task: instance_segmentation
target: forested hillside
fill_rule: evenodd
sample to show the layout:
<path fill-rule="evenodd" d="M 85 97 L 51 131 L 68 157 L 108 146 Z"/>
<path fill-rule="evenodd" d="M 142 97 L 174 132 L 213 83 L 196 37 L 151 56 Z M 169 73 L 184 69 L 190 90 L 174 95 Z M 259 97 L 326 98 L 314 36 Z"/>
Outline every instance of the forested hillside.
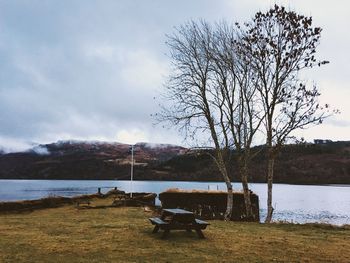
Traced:
<path fill-rule="evenodd" d="M 0 154 L 0 179 L 113 179 L 126 180 L 130 178 L 130 161 L 131 157 L 129 145 L 114 143 L 70 142 L 57 143 L 37 146 L 26 152 Z M 306 184 L 350 184 L 350 142 L 331 142 L 320 144 L 286 145 L 279 156 L 277 161 L 274 182 L 279 183 Z M 140 143 L 135 145 L 135 156 L 134 179 L 139 180 L 178 180 L 201 181 L 221 181 L 221 177 L 210 155 L 207 151 L 192 150 L 172 145 L 161 145 Z M 250 172 L 250 182 L 265 182 L 266 172 L 266 156 L 263 146 L 255 147 L 259 152 L 252 162 L 252 168 Z M 236 165 L 231 170 L 233 181 L 239 181 Z M 234 159 L 234 151 L 232 155 Z"/>

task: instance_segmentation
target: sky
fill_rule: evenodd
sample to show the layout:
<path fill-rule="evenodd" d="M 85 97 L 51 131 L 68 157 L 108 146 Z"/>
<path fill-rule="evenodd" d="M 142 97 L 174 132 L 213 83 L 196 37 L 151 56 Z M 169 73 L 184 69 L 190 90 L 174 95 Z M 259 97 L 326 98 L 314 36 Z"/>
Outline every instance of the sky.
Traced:
<path fill-rule="evenodd" d="M 221 0 L 211 1 L 205 0 L 179 1 L 151 0 L 105 0 L 101 1 L 83 0 L 0 0 L 0 146 L 9 151 L 23 149 L 32 143 L 48 143 L 60 140 L 97 140 L 130 143 L 140 142 L 167 143 L 191 146 L 175 128 L 164 128 L 160 125 L 155 125 L 151 115 L 159 111 L 157 100 L 170 70 L 170 61 L 167 55 L 166 34 L 171 34 L 175 27 L 185 23 L 191 19 L 205 19 L 210 22 L 223 20 L 243 22 L 249 20 L 259 10 L 265 11 L 275 3 L 282 4 L 291 9 L 305 15 L 312 15 L 314 24 L 323 28 L 321 43 L 318 50 L 318 56 L 331 62 L 304 77 L 320 86 L 322 102 L 328 103 L 340 110 L 341 114 L 327 119 L 323 125 L 300 131 L 295 135 L 304 137 L 309 141 L 318 138 L 337 140 L 350 140 L 350 65 L 350 34 L 346 34 L 350 26 L 350 21 L 347 17 L 350 4 L 347 0 L 328 1 L 306 0 L 281 1 L 255 0 Z"/>

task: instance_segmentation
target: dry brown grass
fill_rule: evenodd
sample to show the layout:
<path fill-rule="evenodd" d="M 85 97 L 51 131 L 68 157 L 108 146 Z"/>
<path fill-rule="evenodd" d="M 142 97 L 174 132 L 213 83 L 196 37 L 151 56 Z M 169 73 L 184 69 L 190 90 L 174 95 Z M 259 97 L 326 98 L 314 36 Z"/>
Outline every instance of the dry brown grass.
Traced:
<path fill-rule="evenodd" d="M 0 262 L 272 262 L 350 262 L 350 227 L 336 227 L 317 225 L 272 224 L 245 223 L 214 221 L 210 221 L 211 225 L 204 232 L 206 239 L 202 240 L 198 239 L 195 233 L 188 233 L 184 231 L 175 231 L 170 233 L 169 239 L 163 241 L 158 234 L 152 234 L 152 227 L 147 218 L 153 215 L 144 212 L 143 208 L 131 208 L 77 209 L 70 205 L 58 208 L 39 210 L 29 213 L 6 214 L 0 215 Z M 93 201 L 95 208 L 108 204 L 111 200 L 106 199 Z"/>

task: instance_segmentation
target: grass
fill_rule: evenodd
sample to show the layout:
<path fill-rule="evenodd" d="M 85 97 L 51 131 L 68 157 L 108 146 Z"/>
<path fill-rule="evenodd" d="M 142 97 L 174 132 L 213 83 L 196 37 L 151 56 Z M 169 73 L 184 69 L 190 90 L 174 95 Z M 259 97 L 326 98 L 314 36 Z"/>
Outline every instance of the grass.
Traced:
<path fill-rule="evenodd" d="M 202 240 L 197 238 L 195 232 L 191 233 L 184 231 L 173 231 L 167 240 L 161 240 L 160 233 L 152 234 L 152 227 L 147 218 L 153 216 L 140 208 L 121 207 L 117 208 L 89 209 L 76 209 L 72 204 L 63 207 L 46 209 L 23 213 L 10 213 L 0 215 L 0 262 L 176 262 L 308 262 L 350 262 L 350 227 L 336 227 L 325 225 L 262 224 L 215 221 L 210 221 L 211 225 L 204 231 L 206 239 Z M 99 205 L 112 200 L 97 200 L 92 204 Z"/>

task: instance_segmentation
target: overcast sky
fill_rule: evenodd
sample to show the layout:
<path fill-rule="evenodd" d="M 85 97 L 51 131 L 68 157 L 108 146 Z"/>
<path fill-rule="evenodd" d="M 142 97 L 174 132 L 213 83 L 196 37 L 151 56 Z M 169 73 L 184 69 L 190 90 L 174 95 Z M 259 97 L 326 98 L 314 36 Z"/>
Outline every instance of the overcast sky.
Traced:
<path fill-rule="evenodd" d="M 248 20 L 259 10 L 266 10 L 276 2 L 303 14 L 313 16 L 315 25 L 323 28 L 319 56 L 331 62 L 308 77 L 321 87 L 322 100 L 340 109 L 342 114 L 326 121 L 323 125 L 297 133 L 309 140 L 320 138 L 339 140 L 350 140 L 350 65 L 350 41 L 348 12 L 350 5 L 346 0 L 329 1 L 305 0 L 282 1 L 254 0 L 178 1 L 152 0 L 106 0 L 100 1 L 78 0 L 0 0 L 0 145 L 13 149 L 24 147 L 30 142 L 44 143 L 68 139 L 117 141 L 131 143 L 139 141 L 180 144 L 185 145 L 180 134 L 174 129 L 168 130 L 154 125 L 150 114 L 157 112 L 157 104 L 153 98 L 158 96 L 169 69 L 165 34 L 173 33 L 173 27 L 182 24 L 191 19 L 203 18 L 211 22 L 225 19 L 229 21 L 241 21 Z"/>

